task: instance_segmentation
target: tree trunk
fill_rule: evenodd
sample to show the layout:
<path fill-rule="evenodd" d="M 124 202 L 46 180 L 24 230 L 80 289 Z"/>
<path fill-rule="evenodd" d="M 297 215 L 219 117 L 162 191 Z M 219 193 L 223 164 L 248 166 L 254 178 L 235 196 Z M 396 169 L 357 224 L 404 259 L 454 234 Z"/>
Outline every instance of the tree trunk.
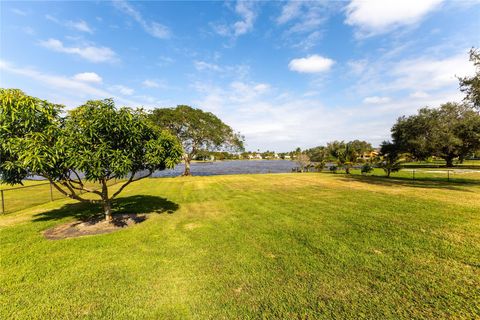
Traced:
<path fill-rule="evenodd" d="M 391 172 L 391 170 L 389 169 L 388 168 L 386 174 L 387 172 L 387 176 L 389 179 Z"/>
<path fill-rule="evenodd" d="M 111 204 L 110 200 L 107 199 L 106 201 L 105 199 L 102 205 L 104 212 L 106 220 L 107 221 L 111 221 L 113 220 L 111 208 Z"/>
<path fill-rule="evenodd" d="M 108 195 L 108 189 L 107 182 L 106 180 L 102 180 L 102 205 L 104 212 L 106 221 L 112 221 L 113 217 L 112 218 L 111 202 Z"/>
<path fill-rule="evenodd" d="M 446 167 L 454 167 L 453 162 L 453 156 L 448 156 L 443 159 L 446 161 Z"/>
<path fill-rule="evenodd" d="M 183 175 L 184 176 L 189 176 L 191 175 L 190 166 L 190 161 L 191 161 L 187 156 L 184 161 L 185 165 L 185 169 Z"/>
<path fill-rule="evenodd" d="M 345 170 L 346 174 L 350 174 L 350 169 L 347 165 L 345 168 Z"/>

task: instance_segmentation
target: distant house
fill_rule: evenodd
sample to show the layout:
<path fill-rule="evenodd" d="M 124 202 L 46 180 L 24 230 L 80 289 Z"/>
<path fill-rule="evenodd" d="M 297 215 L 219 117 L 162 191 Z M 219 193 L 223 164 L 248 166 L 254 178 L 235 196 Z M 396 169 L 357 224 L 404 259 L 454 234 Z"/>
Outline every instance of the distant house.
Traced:
<path fill-rule="evenodd" d="M 284 158 L 286 160 L 290 160 L 291 159 L 290 155 L 285 155 Z"/>
<path fill-rule="evenodd" d="M 370 160 L 378 156 L 379 154 L 379 150 L 374 150 L 372 151 L 363 153 L 359 158 L 365 160 Z"/>
<path fill-rule="evenodd" d="M 263 159 L 261 155 L 259 154 L 250 154 L 248 157 L 248 159 Z"/>

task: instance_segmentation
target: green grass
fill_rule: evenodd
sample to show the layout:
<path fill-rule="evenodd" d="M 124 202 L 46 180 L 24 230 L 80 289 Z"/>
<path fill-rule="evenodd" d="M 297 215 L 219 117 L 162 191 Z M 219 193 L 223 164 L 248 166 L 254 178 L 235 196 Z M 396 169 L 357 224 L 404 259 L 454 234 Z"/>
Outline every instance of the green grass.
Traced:
<path fill-rule="evenodd" d="M 119 212 L 151 213 L 145 222 L 115 233 L 52 241 L 43 238 L 42 231 L 62 223 L 99 212 L 98 208 L 63 200 L 53 202 L 0 217 L 0 319 L 65 319 L 80 318 L 99 319 L 186 319 L 191 318 L 232 319 L 247 318 L 402 319 L 472 319 L 480 317 L 480 185 L 419 181 L 414 184 L 407 180 L 311 173 L 147 179 L 131 185 L 115 205 Z"/>

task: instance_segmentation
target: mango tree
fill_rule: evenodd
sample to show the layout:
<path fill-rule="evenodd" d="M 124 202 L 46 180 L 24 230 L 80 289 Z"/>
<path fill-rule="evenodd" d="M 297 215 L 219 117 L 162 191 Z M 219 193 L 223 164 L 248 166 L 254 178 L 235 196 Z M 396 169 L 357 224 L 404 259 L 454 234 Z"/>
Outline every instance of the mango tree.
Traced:
<path fill-rule="evenodd" d="M 63 118 L 59 117 L 61 107 L 36 98 L 27 96 L 18 90 L 1 90 L 2 114 L 2 164 L 0 165 L 2 182 L 13 184 L 30 175 L 37 175 L 47 178 L 59 192 L 70 198 L 83 202 L 96 203 L 101 204 L 107 220 L 112 220 L 111 203 L 129 184 L 152 175 L 154 171 L 174 167 L 180 160 L 183 151 L 177 139 L 169 133 L 151 125 L 143 111 L 124 107 L 117 110 L 112 99 L 90 101 L 71 111 Z M 112 195 L 108 187 L 112 179 L 125 180 Z M 44 119 L 42 123 L 43 127 L 28 125 L 33 121 Z M 86 181 L 101 184 L 99 189 L 88 187 Z M 19 123 L 25 130 L 20 132 L 14 128 Z M 84 197 L 85 193 L 93 194 L 98 198 Z M 9 156 L 4 163 L 3 153 Z"/>

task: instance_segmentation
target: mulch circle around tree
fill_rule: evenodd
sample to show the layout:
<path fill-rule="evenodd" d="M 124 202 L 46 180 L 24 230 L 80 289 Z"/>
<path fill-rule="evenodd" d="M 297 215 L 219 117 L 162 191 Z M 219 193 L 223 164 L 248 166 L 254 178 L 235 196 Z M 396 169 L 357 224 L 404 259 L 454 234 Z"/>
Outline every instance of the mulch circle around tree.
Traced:
<path fill-rule="evenodd" d="M 99 217 L 84 221 L 75 221 L 59 225 L 43 232 L 44 237 L 51 240 L 58 240 L 68 238 L 72 238 L 90 235 L 95 235 L 109 233 L 140 223 L 146 220 L 146 215 L 128 214 L 118 214 L 113 216 L 113 221 L 106 221 L 104 217 L 100 218 Z"/>

